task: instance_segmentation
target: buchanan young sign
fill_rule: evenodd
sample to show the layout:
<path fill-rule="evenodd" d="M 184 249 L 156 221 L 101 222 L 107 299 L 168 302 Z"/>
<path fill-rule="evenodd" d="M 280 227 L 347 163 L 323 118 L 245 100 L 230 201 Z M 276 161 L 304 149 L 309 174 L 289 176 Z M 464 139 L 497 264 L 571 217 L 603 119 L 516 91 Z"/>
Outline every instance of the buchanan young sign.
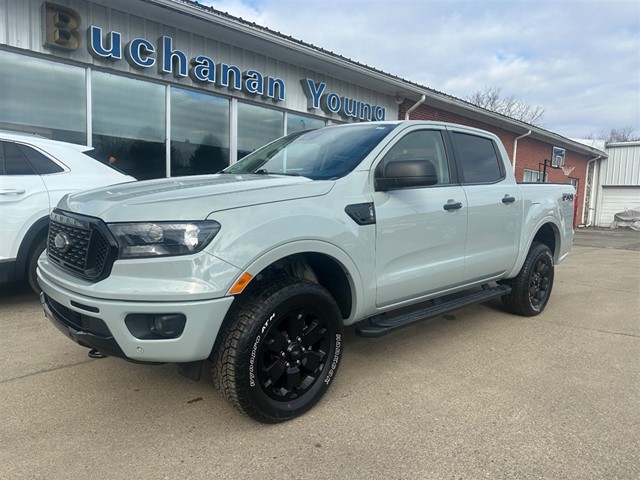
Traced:
<path fill-rule="evenodd" d="M 140 37 L 134 38 L 125 43 L 120 32 L 112 31 L 105 32 L 100 26 L 90 25 L 86 34 L 88 51 L 94 58 L 116 62 L 124 60 L 136 69 L 145 69 L 156 68 L 159 76 L 170 74 L 179 78 L 188 76 L 197 84 L 242 91 L 247 94 L 277 102 L 286 101 L 286 85 L 284 80 L 264 74 L 258 70 L 250 68 L 243 71 L 236 65 L 219 62 L 205 55 L 197 55 L 188 59 L 186 52 L 174 47 L 173 38 L 169 36 L 161 36 L 155 43 Z M 374 105 L 329 91 L 326 83 L 306 78 L 300 82 L 307 98 L 309 110 L 320 109 L 330 114 L 338 114 L 345 118 L 351 118 L 365 121 L 378 120 L 385 120 L 386 112 L 385 108 L 379 105 Z M 76 50 L 82 43 L 82 36 L 80 32 L 81 18 L 78 12 L 68 7 L 45 2 L 43 8 L 45 30 L 44 35 L 44 45 L 66 50 Z"/>

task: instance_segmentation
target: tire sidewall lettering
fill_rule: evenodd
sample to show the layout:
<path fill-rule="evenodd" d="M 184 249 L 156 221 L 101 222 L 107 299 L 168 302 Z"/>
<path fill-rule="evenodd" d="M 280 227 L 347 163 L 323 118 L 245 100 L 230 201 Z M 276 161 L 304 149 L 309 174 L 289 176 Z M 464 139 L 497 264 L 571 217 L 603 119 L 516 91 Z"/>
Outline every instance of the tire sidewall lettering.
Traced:
<path fill-rule="evenodd" d="M 325 386 L 328 386 L 332 379 L 335 371 L 338 366 L 340 359 L 342 348 L 341 344 L 342 340 L 340 333 L 336 333 L 335 336 L 336 341 L 335 346 L 333 358 L 332 358 L 330 367 L 324 380 Z"/>
<path fill-rule="evenodd" d="M 249 384 L 251 388 L 256 387 L 255 374 L 255 365 L 258 347 L 261 340 L 261 335 L 257 335 L 251 353 L 249 363 Z"/>
<path fill-rule="evenodd" d="M 260 332 L 256 337 L 254 342 L 252 348 L 249 361 L 249 383 L 250 387 L 254 388 L 257 386 L 256 377 L 256 363 L 261 340 L 263 340 L 265 334 L 268 330 L 269 326 L 276 317 L 276 313 L 274 312 L 269 315 L 267 319 L 262 325 L 259 331 Z"/>

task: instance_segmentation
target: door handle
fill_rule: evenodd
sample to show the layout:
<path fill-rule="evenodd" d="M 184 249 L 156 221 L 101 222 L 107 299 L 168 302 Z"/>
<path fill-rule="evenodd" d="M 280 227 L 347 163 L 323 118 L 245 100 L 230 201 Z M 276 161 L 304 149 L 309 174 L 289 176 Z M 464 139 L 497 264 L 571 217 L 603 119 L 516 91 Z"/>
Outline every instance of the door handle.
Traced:
<path fill-rule="evenodd" d="M 516 198 L 508 195 L 505 195 L 502 199 L 502 203 L 507 204 L 509 204 L 515 202 Z"/>
<path fill-rule="evenodd" d="M 448 211 L 452 210 L 456 210 L 462 208 L 462 206 L 461 202 L 458 202 L 454 203 L 448 203 L 443 206 L 444 209 Z"/>
<path fill-rule="evenodd" d="M 24 189 L 3 189 L 1 190 L 0 191 L 0 195 L 7 195 L 14 194 L 18 195 L 26 193 Z"/>

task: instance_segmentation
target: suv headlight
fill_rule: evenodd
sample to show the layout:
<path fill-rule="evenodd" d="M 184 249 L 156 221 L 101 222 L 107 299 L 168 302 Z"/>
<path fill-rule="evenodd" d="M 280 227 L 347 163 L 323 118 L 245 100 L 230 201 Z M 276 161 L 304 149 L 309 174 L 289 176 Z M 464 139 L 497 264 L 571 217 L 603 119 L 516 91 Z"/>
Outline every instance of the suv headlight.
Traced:
<path fill-rule="evenodd" d="M 119 246 L 119 258 L 123 259 L 132 258 L 143 258 L 192 254 L 202 250 L 215 236 L 221 228 L 220 223 L 213 221 L 203 221 L 199 222 L 161 222 L 108 224 L 109 228 L 116 238 Z"/>

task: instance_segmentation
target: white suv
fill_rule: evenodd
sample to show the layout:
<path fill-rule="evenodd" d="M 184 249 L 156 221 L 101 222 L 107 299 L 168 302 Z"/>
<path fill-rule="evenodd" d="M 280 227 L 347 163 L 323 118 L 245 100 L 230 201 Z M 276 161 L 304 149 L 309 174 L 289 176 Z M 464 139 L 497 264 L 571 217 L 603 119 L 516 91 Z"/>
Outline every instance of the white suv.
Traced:
<path fill-rule="evenodd" d="M 126 175 L 84 154 L 90 147 L 50 140 L 38 136 L 0 131 L 0 284 L 26 279 L 34 291 L 39 291 L 36 276 L 36 261 L 46 247 L 50 211 L 66 193 L 136 180 Z"/>

